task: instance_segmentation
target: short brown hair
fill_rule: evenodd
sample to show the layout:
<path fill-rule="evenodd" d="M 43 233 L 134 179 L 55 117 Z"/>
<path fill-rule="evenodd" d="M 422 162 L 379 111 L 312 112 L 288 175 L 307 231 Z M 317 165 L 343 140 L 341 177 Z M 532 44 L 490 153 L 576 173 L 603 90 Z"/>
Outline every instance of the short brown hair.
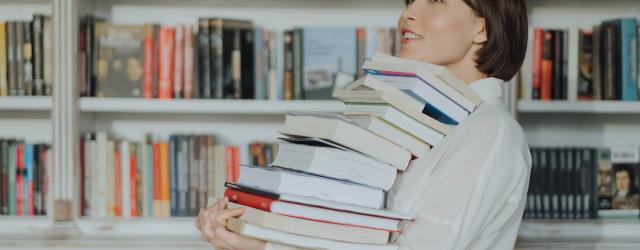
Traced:
<path fill-rule="evenodd" d="M 511 80 L 520 69 L 524 60 L 527 48 L 528 30 L 528 16 L 525 0 L 463 0 L 475 13 L 476 15 L 485 19 L 485 23 L 487 35 L 487 40 L 482 47 L 477 53 L 476 63 L 479 70 L 489 76 L 501 79 L 507 81 Z M 404 0 L 407 6 L 416 0 Z"/>

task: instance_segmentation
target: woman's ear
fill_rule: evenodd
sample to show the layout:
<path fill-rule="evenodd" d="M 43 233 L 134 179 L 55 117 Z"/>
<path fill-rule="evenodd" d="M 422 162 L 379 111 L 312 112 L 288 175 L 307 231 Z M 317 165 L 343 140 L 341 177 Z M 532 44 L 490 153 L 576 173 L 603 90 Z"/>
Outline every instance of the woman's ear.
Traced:
<path fill-rule="evenodd" d="M 478 17 L 475 23 L 475 35 L 473 41 L 474 44 L 484 44 L 488 39 L 486 25 L 485 19 L 483 18 Z"/>

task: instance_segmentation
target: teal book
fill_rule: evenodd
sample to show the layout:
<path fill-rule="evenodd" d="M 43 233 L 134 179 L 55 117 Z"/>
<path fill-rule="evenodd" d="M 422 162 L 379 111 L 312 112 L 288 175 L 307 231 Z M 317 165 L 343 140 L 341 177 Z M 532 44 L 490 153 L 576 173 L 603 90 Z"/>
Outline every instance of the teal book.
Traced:
<path fill-rule="evenodd" d="M 24 187 L 23 191 L 24 195 L 24 209 L 23 215 L 27 216 L 33 215 L 33 187 L 34 165 L 34 146 L 31 144 L 24 144 L 24 162 L 25 166 L 24 181 Z"/>
<path fill-rule="evenodd" d="M 303 86 L 304 94 L 305 99 L 332 99 L 332 94 L 334 89 L 341 89 L 349 83 L 355 80 L 358 68 L 357 61 L 357 39 L 355 27 L 310 27 L 303 28 L 301 33 Z"/>
<path fill-rule="evenodd" d="M 621 92 L 620 95 L 622 100 L 627 101 L 638 101 L 638 24 L 636 18 L 625 18 L 619 20 L 620 28 L 620 32 L 619 36 L 620 42 L 619 46 L 620 64 L 619 62 L 620 67 L 619 71 L 620 77 Z"/>

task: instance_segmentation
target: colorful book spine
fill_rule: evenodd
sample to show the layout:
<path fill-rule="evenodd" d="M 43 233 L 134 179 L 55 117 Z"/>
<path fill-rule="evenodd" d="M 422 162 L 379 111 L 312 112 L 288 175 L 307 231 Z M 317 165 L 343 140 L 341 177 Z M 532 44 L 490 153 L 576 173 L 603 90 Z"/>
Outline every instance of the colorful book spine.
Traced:
<path fill-rule="evenodd" d="M 161 211 L 161 218 L 166 218 L 170 216 L 170 187 L 169 182 L 170 178 L 169 176 L 170 172 L 169 161 L 169 144 L 166 142 L 162 142 L 160 145 L 160 179 L 159 183 L 160 189 Z"/>
<path fill-rule="evenodd" d="M 130 189 L 129 191 L 130 195 L 129 199 L 130 207 L 130 215 L 133 217 L 139 217 L 138 196 L 138 185 L 139 181 L 137 169 L 138 167 L 137 148 L 135 144 L 130 144 L 129 153 L 129 171 Z"/>
<path fill-rule="evenodd" d="M 154 217 L 158 218 L 161 217 L 161 190 L 160 185 L 161 181 L 160 152 L 160 143 L 156 142 L 152 146 L 153 154 L 152 158 L 153 166 L 153 211 Z"/>
<path fill-rule="evenodd" d="M 185 26 L 181 25 L 175 26 L 175 40 L 174 59 L 173 88 L 173 94 L 174 98 L 183 98 L 184 81 L 184 54 L 185 50 L 184 46 L 185 42 Z"/>
<path fill-rule="evenodd" d="M 143 98 L 153 98 L 153 85 L 154 63 L 154 48 L 153 25 L 149 24 L 144 26 L 143 49 L 143 79 L 142 94 Z"/>
<path fill-rule="evenodd" d="M 6 96 L 9 94 L 8 89 L 9 89 L 7 75 L 7 45 L 6 24 L 4 21 L 0 21 L 0 96 Z"/>
<path fill-rule="evenodd" d="M 159 50 L 160 56 L 159 60 L 158 93 L 158 98 L 163 99 L 171 99 L 173 95 L 173 89 L 174 57 L 175 44 L 174 37 L 175 29 L 171 27 L 167 26 L 161 26 L 159 34 Z"/>
<path fill-rule="evenodd" d="M 638 101 L 638 24 L 637 19 L 633 18 L 620 19 L 620 32 L 619 37 L 620 41 L 619 53 L 620 67 L 619 71 L 620 75 L 620 96 L 623 101 Z"/>
<path fill-rule="evenodd" d="M 17 153 L 17 145 L 13 144 L 8 146 L 8 204 L 9 214 L 17 214 L 16 208 L 17 198 L 17 190 L 16 185 L 18 173 L 17 166 L 17 161 L 16 157 Z"/>
<path fill-rule="evenodd" d="M 24 185 L 23 193 L 24 201 L 24 215 L 32 216 L 34 213 L 33 189 L 34 187 L 33 183 L 34 169 L 34 149 L 33 145 L 29 144 L 24 144 L 24 155 L 23 153 L 24 160 L 24 181 L 23 179 Z"/>
<path fill-rule="evenodd" d="M 194 50 L 195 46 L 194 35 L 192 26 L 188 25 L 185 27 L 184 38 L 184 68 L 183 81 L 184 85 L 183 94 L 185 99 L 190 99 L 194 97 L 194 82 L 195 84 L 194 77 L 195 61 Z"/>
<path fill-rule="evenodd" d="M 549 30 L 544 31 L 541 68 L 540 100 L 552 100 L 553 73 L 554 64 L 553 57 L 553 32 Z"/>
<path fill-rule="evenodd" d="M 24 145 L 19 143 L 16 147 L 16 178 L 15 189 L 16 205 L 15 203 L 16 211 L 15 215 L 19 216 L 26 215 L 25 206 L 24 201 L 25 203 L 25 198 L 24 191 L 25 193 L 24 175 L 25 171 L 24 158 Z"/>

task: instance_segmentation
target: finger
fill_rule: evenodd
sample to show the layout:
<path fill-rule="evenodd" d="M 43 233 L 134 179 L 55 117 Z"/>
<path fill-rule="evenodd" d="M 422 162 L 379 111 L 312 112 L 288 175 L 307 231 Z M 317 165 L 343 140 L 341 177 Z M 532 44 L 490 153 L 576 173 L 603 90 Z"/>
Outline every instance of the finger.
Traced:
<path fill-rule="evenodd" d="M 227 244 L 233 248 L 231 249 L 237 249 L 241 248 L 239 244 L 240 243 L 239 239 L 239 235 L 233 232 L 228 231 L 226 228 L 220 227 L 215 230 L 216 236 L 217 234 L 217 239 L 219 239 Z"/>
<path fill-rule="evenodd" d="M 231 217 L 237 217 L 241 216 L 244 212 L 244 208 L 236 208 L 232 209 L 222 210 L 214 216 L 215 220 L 214 220 L 217 225 L 221 225 L 222 226 L 226 225 L 226 221 Z"/>
<path fill-rule="evenodd" d="M 217 210 L 223 210 L 227 208 L 228 198 L 229 197 L 224 197 L 224 198 L 219 200 L 216 204 L 217 206 Z"/>
<path fill-rule="evenodd" d="M 203 217 L 203 212 L 201 209 L 198 214 L 198 218 L 197 216 L 195 223 L 196 228 L 200 231 L 202 231 L 202 223 L 204 216 Z"/>

